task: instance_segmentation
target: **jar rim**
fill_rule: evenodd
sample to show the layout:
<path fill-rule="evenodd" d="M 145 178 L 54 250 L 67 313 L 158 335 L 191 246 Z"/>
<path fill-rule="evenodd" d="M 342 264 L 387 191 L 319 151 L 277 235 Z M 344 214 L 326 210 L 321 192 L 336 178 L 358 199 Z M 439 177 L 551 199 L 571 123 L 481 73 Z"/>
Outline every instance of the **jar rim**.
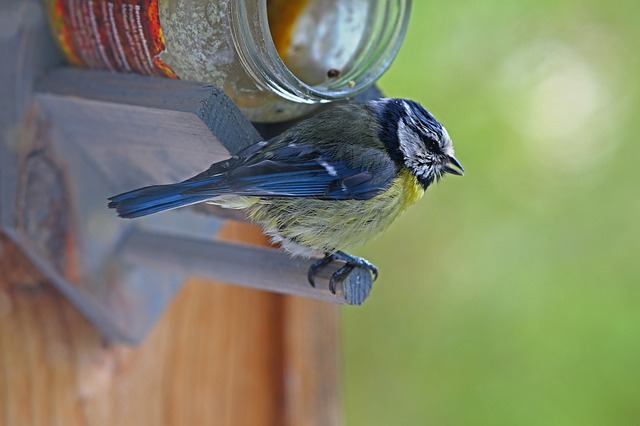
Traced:
<path fill-rule="evenodd" d="M 288 100 L 305 104 L 323 103 L 352 97 L 362 92 L 374 84 L 390 66 L 399 50 L 407 29 L 410 12 L 411 0 L 382 0 L 374 1 L 376 7 L 374 21 L 375 28 L 370 32 L 371 36 L 362 50 L 355 55 L 352 65 L 346 70 L 342 70 L 339 76 L 318 84 L 308 84 L 295 75 L 284 62 L 278 53 L 270 31 L 267 13 L 267 0 L 252 1 L 231 1 L 232 24 L 231 33 L 240 61 L 249 75 L 259 84 L 267 89 Z"/>

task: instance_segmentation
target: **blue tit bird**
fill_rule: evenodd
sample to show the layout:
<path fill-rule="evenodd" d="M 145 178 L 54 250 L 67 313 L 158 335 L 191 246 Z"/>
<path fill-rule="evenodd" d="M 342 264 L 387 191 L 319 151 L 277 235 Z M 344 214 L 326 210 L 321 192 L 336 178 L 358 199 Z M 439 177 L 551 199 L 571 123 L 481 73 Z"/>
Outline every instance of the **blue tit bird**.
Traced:
<path fill-rule="evenodd" d="M 455 157 L 451 139 L 443 125 L 418 103 L 404 99 L 386 98 L 359 104 L 342 104 L 299 123 L 276 137 L 249 146 L 228 159 L 215 163 L 202 173 L 179 183 L 149 186 L 111 197 L 108 205 L 124 218 L 134 218 L 201 202 L 205 202 L 232 209 L 244 209 L 252 221 L 262 226 L 263 231 L 291 255 L 309 257 L 319 254 L 325 255 L 309 268 L 308 281 L 313 285 L 316 272 L 335 259 L 346 263 L 333 274 L 329 283 L 332 292 L 355 266 L 365 267 L 377 278 L 377 268 L 365 259 L 348 254 L 343 251 L 363 244 L 382 232 L 408 207 L 422 197 L 426 189 L 445 174 L 463 175 L 463 168 Z"/>

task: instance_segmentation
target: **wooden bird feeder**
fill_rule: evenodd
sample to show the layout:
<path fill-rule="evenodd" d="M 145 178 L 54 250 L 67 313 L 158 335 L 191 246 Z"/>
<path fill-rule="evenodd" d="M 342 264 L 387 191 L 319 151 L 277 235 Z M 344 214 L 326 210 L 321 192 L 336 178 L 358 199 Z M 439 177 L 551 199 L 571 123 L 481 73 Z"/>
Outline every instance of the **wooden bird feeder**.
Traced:
<path fill-rule="evenodd" d="M 122 220 L 106 207 L 107 197 L 141 186 L 185 180 L 244 147 L 280 130 L 284 126 L 260 126 L 263 136 L 243 116 L 221 90 L 204 83 L 62 67 L 51 43 L 42 37 L 21 52 L 28 56 L 23 69 L 11 68 L 16 63 L 4 60 L 2 84 L 12 93 L 14 103 L 2 109 L 2 127 L 9 130 L 0 149 L 0 225 L 3 232 L 19 247 L 35 266 L 109 338 L 132 343 L 140 342 L 189 276 L 208 278 L 236 285 L 343 304 L 361 304 L 371 291 L 371 275 L 366 269 L 356 268 L 333 295 L 328 289 L 329 276 L 341 265 L 337 262 L 321 270 L 315 289 L 305 279 L 312 260 L 293 259 L 276 248 L 221 241 L 215 237 L 225 219 L 211 214 L 221 210 L 203 207 L 185 208 L 135 220 Z M 364 97 L 379 94 L 373 90 Z"/>
<path fill-rule="evenodd" d="M 179 181 L 191 176 L 247 145 L 280 132 L 291 123 L 253 127 L 220 90 L 205 84 L 65 67 L 50 36 L 39 0 L 10 0 L 1 5 L 0 52 L 0 222 L 0 385 L 0 417 L 12 424 L 83 424 L 90 418 L 92 424 L 238 424 L 327 425 L 339 423 L 338 380 L 338 321 L 335 304 L 360 304 L 366 299 L 372 286 L 370 272 L 356 268 L 334 295 L 328 291 L 328 279 L 340 264 L 323 269 L 313 289 L 306 280 L 307 269 L 314 260 L 293 259 L 267 243 L 257 227 L 230 221 L 211 206 L 195 206 L 135 220 L 120 219 L 107 206 L 107 197 L 140 186 Z M 374 89 L 362 98 L 380 96 Z M 63 295 L 45 290 L 51 284 Z M 123 349 L 123 343 L 139 347 Z"/>

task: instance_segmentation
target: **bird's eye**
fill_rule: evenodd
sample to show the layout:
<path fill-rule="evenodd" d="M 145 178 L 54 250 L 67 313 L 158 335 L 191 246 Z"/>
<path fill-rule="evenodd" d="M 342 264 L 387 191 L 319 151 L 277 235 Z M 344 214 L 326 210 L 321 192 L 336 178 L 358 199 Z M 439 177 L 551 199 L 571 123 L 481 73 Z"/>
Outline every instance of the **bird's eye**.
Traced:
<path fill-rule="evenodd" d="M 431 138 L 427 138 L 424 142 L 426 147 L 428 151 L 433 152 L 437 152 L 440 150 L 439 145 L 437 141 Z"/>

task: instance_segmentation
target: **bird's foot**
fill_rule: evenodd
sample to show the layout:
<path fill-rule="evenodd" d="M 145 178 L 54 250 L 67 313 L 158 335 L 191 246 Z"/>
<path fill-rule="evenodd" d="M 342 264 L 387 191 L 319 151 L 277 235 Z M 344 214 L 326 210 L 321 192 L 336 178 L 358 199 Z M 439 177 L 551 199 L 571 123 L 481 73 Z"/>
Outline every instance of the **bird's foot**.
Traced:
<path fill-rule="evenodd" d="M 370 271 L 373 276 L 374 282 L 378 276 L 378 271 L 377 267 L 365 259 L 360 257 L 354 256 L 341 251 L 337 251 L 332 253 L 326 253 L 324 257 L 311 265 L 308 271 L 308 280 L 311 286 L 315 287 L 315 277 L 318 271 L 330 263 L 335 260 L 340 260 L 345 262 L 345 264 L 332 274 L 329 283 L 329 289 L 333 295 L 336 293 L 336 286 L 344 280 L 355 267 L 361 267 Z"/>

